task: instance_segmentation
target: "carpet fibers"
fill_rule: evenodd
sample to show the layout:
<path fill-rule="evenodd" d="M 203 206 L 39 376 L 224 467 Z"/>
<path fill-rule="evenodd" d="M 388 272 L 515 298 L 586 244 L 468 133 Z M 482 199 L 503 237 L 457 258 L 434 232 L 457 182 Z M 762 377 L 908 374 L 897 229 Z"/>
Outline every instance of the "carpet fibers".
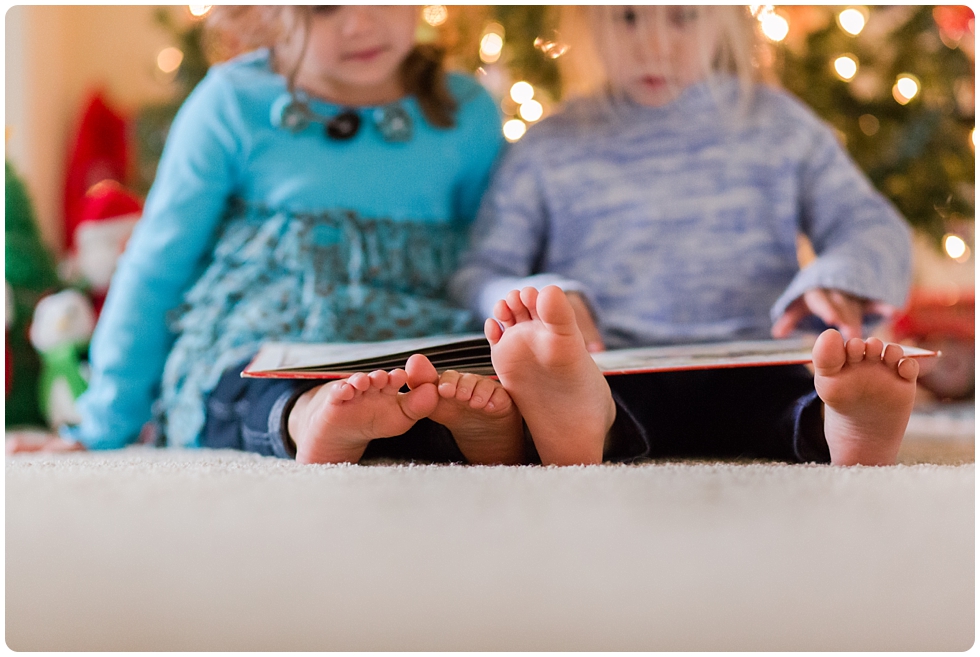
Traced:
<path fill-rule="evenodd" d="M 713 462 L 659 463 L 560 468 L 432 466 L 381 464 L 370 466 L 309 466 L 229 451 L 183 451 L 133 448 L 118 452 L 6 457 L 6 643 L 15 650 L 965 650 L 974 643 L 974 464 L 917 463 L 880 468 Z"/>

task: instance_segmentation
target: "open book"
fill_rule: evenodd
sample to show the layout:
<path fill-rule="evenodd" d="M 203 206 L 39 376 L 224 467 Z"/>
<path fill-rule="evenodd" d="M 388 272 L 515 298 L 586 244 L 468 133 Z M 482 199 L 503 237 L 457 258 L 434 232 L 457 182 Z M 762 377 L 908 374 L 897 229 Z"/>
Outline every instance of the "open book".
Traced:
<path fill-rule="evenodd" d="M 489 343 L 482 334 L 469 334 L 363 343 L 310 344 L 281 342 L 266 343 L 242 373 L 243 377 L 262 378 L 332 379 L 346 377 L 354 373 L 380 369 L 387 370 L 404 367 L 409 356 L 418 353 L 427 356 L 438 371 L 453 370 L 493 376 Z M 613 350 L 592 354 L 603 373 L 611 375 L 632 373 L 810 363 L 814 337 L 779 340 L 743 341 L 664 346 Z M 936 352 L 903 345 L 906 357 L 936 356 Z"/>

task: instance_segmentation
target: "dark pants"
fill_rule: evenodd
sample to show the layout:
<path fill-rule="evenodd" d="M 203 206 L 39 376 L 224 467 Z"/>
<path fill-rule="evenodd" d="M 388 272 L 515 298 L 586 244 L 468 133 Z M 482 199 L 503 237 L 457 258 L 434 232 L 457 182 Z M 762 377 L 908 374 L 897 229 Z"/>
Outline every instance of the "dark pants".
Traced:
<path fill-rule="evenodd" d="M 619 415 L 629 419 L 617 417 L 617 425 L 631 444 L 645 444 L 646 451 L 633 454 L 632 458 L 650 457 L 761 458 L 792 462 L 830 462 L 830 455 L 824 435 L 820 401 L 814 389 L 812 376 L 804 366 L 778 366 L 686 371 L 614 376 L 608 377 Z"/>
<path fill-rule="evenodd" d="M 229 448 L 284 458 L 295 458 L 295 450 L 289 440 L 286 425 L 288 414 L 296 400 L 302 393 L 326 381 L 307 381 L 241 378 L 240 373 L 249 361 L 245 362 L 226 371 L 209 397 L 206 404 L 207 414 L 202 436 L 202 446 L 212 448 Z M 387 458 L 435 463 L 466 463 L 465 459 L 448 429 L 428 419 L 422 419 L 403 435 L 370 441 L 361 459 Z"/>
<path fill-rule="evenodd" d="M 814 391 L 812 377 L 803 366 L 780 366 L 612 376 L 608 379 L 618 409 L 606 460 L 627 462 L 642 458 L 685 457 L 724 458 L 737 457 L 760 458 L 794 462 L 829 462 L 830 458 L 822 427 L 821 404 Z M 246 363 L 227 371 L 208 399 L 202 445 L 211 448 L 231 448 L 285 458 L 296 457 L 286 432 L 286 418 L 297 397 L 323 381 L 244 379 L 239 376 Z M 450 432 L 443 426 L 424 418 L 401 436 L 370 441 L 363 458 L 387 458 L 437 463 L 466 463 Z M 528 462 L 539 462 L 529 440 Z"/>

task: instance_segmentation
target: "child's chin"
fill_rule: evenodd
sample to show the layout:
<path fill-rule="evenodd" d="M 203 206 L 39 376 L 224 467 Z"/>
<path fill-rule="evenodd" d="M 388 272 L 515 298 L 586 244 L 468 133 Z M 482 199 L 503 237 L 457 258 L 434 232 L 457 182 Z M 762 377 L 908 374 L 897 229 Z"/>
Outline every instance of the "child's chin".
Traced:
<path fill-rule="evenodd" d="M 629 96 L 635 103 L 650 107 L 660 107 L 668 104 L 676 99 L 679 94 L 677 91 L 666 87 L 661 87 L 652 89 L 645 87 L 633 91 Z"/>

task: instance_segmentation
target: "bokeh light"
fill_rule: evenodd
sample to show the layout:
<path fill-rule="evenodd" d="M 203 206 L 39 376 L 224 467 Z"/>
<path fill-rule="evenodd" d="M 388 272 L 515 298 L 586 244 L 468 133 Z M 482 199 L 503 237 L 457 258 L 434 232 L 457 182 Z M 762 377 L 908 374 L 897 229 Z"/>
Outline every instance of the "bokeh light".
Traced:
<path fill-rule="evenodd" d="M 964 262 L 970 258 L 970 249 L 963 238 L 954 234 L 946 234 L 943 239 L 943 243 L 944 249 L 948 256 L 958 262 Z"/>
<path fill-rule="evenodd" d="M 157 65 L 159 69 L 165 73 L 171 73 L 177 70 L 182 62 L 184 55 L 178 48 L 172 47 L 167 47 L 160 51 L 157 56 Z"/>
<path fill-rule="evenodd" d="M 491 32 L 484 35 L 480 44 L 480 57 L 483 62 L 488 63 L 492 63 L 497 61 L 501 54 L 503 46 L 503 37 L 495 32 Z"/>
<path fill-rule="evenodd" d="M 540 102 L 532 99 L 527 101 L 521 105 L 519 112 L 521 118 L 528 122 L 534 122 L 540 119 L 543 114 L 543 107 Z"/>
<path fill-rule="evenodd" d="M 189 5 L 188 10 L 191 15 L 196 18 L 200 18 L 204 16 L 211 11 L 213 5 Z"/>
<path fill-rule="evenodd" d="M 521 104 L 525 103 L 533 98 L 534 94 L 534 89 L 532 85 L 525 81 L 518 81 L 510 88 L 510 96 L 516 103 Z"/>
<path fill-rule="evenodd" d="M 766 37 L 775 42 L 780 42 L 786 37 L 789 31 L 789 24 L 787 19 L 778 13 L 774 12 L 766 12 L 760 17 L 761 29 Z"/>
<path fill-rule="evenodd" d="M 512 119 L 507 121 L 503 125 L 503 133 L 506 139 L 510 142 L 515 142 L 521 138 L 525 134 L 527 127 L 525 123 L 519 119 Z"/>
<path fill-rule="evenodd" d="M 842 80 L 849 81 L 856 75 L 858 68 L 858 63 L 855 55 L 845 54 L 836 58 L 833 65 L 836 73 Z"/>
<path fill-rule="evenodd" d="M 842 10 L 838 15 L 838 23 L 843 31 L 853 36 L 859 35 L 866 25 L 867 19 L 864 13 L 860 9 L 853 7 Z"/>
<path fill-rule="evenodd" d="M 448 9 L 443 5 L 428 5 L 423 7 L 422 14 L 426 23 L 434 27 L 444 24 L 448 18 Z"/>
<path fill-rule="evenodd" d="M 907 73 L 899 75 L 893 88 L 893 96 L 898 103 L 904 105 L 911 101 L 918 93 L 921 86 L 915 76 Z"/>

